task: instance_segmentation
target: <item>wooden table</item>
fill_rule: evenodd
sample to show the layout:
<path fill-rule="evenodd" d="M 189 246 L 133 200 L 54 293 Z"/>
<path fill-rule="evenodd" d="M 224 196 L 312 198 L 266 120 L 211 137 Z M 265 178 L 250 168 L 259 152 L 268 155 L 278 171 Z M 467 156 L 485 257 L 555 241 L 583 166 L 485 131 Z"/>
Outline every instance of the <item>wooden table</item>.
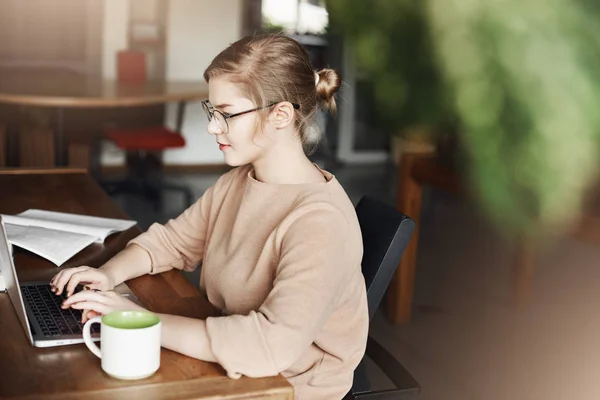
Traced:
<path fill-rule="evenodd" d="M 15 398 L 88 399 L 173 399 L 177 398 L 196 399 L 256 399 L 260 398 L 293 400 L 293 388 L 282 376 L 257 379 L 243 378 L 235 380 L 226 377 L 224 370 L 218 365 L 193 359 L 165 349 L 161 352 L 161 367 L 153 377 L 138 381 L 121 381 L 109 377 L 101 371 L 100 360 L 82 344 L 42 349 L 31 347 L 13 309 L 7 294 L 2 292 L 0 299 L 0 398 Z M 128 218 L 83 170 L 50 170 L 46 171 L 0 170 L 0 213 L 11 214 L 34 208 L 118 218 Z M 148 275 L 126 282 L 146 307 L 155 312 L 168 313 L 200 318 L 218 314 L 206 298 L 177 271 L 171 271 L 158 275 Z M 140 233 L 136 226 L 125 232 L 111 236 L 102 244 L 92 244 L 61 268 L 85 264 L 97 267 L 122 249 L 128 241 Z M 58 270 L 53 264 L 35 255 L 17 249 L 15 259 L 18 275 L 22 282 L 51 278 Z"/>
<path fill-rule="evenodd" d="M 66 165 L 66 149 L 64 137 L 64 108 L 105 108 L 146 106 L 174 102 L 178 103 L 176 127 L 180 130 L 184 116 L 186 102 L 206 99 L 208 95 L 208 85 L 202 81 L 150 81 L 138 84 L 121 83 L 115 80 L 104 80 L 98 77 L 91 77 L 64 71 L 46 71 L 1 69 L 0 74 L 0 104 L 10 104 L 24 106 L 50 107 L 56 109 L 55 122 L 55 145 L 57 165 L 62 166 Z M 9 155 L 14 154 L 15 142 L 14 135 L 9 134 Z M 9 159 L 9 165 L 14 166 L 14 160 Z"/>

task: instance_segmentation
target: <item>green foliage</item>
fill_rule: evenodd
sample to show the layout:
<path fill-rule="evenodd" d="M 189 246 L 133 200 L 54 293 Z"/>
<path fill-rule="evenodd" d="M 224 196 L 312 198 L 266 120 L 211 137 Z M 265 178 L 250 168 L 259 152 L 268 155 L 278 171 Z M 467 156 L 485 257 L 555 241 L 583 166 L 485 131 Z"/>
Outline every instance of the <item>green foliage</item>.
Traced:
<path fill-rule="evenodd" d="M 391 132 L 397 133 L 406 127 L 416 125 L 438 125 L 447 120 L 449 114 L 441 88 L 440 75 L 434 59 L 423 2 L 419 0 L 327 0 L 331 32 L 341 35 L 355 53 L 358 68 L 366 73 L 372 80 L 377 112 L 376 118 Z"/>
<path fill-rule="evenodd" d="M 285 31 L 285 30 L 284 26 L 276 24 L 267 19 L 263 21 L 262 31 L 269 33 L 280 33 Z"/>
<path fill-rule="evenodd" d="M 484 205 L 500 226 L 536 233 L 540 229 L 565 223 L 577 213 L 585 188 L 596 175 L 600 135 L 600 30 L 596 15 L 598 6 L 589 1 L 550 0 L 538 1 L 506 0 L 501 1 L 451 0 L 429 0 L 429 12 L 433 35 L 444 71 L 453 90 L 454 101 L 463 126 L 464 140 L 469 149 L 471 160 L 469 171 Z"/>
<path fill-rule="evenodd" d="M 560 227 L 577 215 L 584 191 L 598 171 L 600 136 L 600 28 L 598 0 L 327 0 L 331 24 L 355 49 L 359 66 L 371 74 L 375 82 L 376 97 L 387 122 L 399 128 L 411 124 L 444 120 L 452 108 L 460 121 L 462 139 L 469 153 L 467 168 L 475 191 L 497 226 L 509 232 L 520 231 L 534 236 L 544 229 Z M 448 85 L 442 90 L 442 80 Z"/>

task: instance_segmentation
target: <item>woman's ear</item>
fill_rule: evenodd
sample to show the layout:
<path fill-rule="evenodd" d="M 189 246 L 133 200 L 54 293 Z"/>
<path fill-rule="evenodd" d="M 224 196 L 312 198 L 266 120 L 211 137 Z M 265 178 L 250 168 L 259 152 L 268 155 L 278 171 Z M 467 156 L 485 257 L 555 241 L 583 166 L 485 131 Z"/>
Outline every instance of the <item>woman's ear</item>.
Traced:
<path fill-rule="evenodd" d="M 274 124 L 277 129 L 282 129 L 290 125 L 294 121 L 295 111 L 291 103 L 287 102 L 280 102 L 275 105 L 269 116 L 269 121 Z"/>

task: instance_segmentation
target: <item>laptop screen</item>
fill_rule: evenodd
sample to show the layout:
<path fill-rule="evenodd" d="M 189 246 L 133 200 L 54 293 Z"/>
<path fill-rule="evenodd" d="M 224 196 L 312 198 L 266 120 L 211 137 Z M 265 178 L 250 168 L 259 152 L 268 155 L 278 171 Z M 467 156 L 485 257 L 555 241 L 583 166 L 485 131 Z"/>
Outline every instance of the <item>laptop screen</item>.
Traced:
<path fill-rule="evenodd" d="M 9 297 L 20 321 L 27 334 L 30 343 L 33 344 L 33 338 L 26 315 L 25 308 L 20 289 L 20 287 L 17 275 L 13 261 L 4 224 L 0 215 L 0 270 L 5 281 Z"/>

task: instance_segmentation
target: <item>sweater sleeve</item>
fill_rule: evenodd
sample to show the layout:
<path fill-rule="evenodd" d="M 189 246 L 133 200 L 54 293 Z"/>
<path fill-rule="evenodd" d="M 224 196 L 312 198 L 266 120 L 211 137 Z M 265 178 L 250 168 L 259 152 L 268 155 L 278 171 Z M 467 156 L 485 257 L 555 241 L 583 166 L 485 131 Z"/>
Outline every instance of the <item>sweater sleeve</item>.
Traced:
<path fill-rule="evenodd" d="M 194 270 L 203 258 L 208 227 L 209 214 L 214 194 L 214 186 L 207 190 L 201 198 L 175 219 L 170 220 L 164 225 L 153 223 L 148 230 L 132 240 L 127 245 L 138 245 L 147 252 L 151 259 L 151 274 L 162 273 L 173 268 L 189 270 Z"/>
<path fill-rule="evenodd" d="M 306 210 L 291 222 L 279 229 L 281 235 L 280 257 L 272 290 L 258 310 L 252 311 L 247 315 L 236 315 L 207 318 L 206 331 L 213 354 L 231 378 L 245 375 L 251 377 L 271 376 L 280 373 L 296 362 L 313 342 L 339 301 L 340 293 L 351 271 L 348 254 L 357 254 L 348 251 L 347 224 L 341 212 L 329 205 Z"/>

